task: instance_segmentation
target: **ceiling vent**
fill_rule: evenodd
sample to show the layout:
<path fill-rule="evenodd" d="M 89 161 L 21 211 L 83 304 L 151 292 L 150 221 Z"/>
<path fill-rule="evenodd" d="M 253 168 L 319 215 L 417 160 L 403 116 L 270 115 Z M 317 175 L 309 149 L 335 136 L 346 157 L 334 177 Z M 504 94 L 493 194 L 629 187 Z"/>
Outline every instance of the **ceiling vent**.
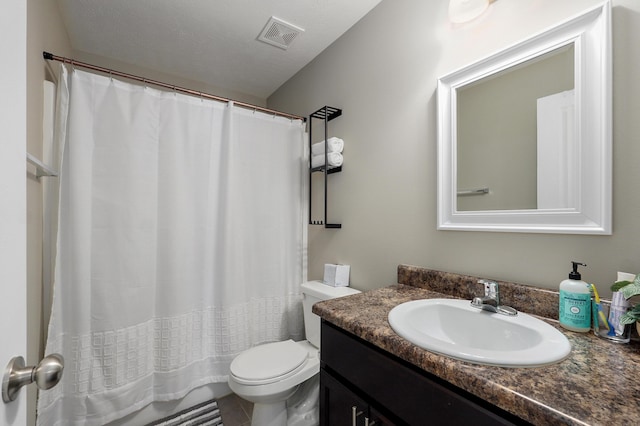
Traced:
<path fill-rule="evenodd" d="M 293 42 L 304 30 L 303 29 L 272 16 L 269 20 L 258 38 L 258 40 L 283 49 L 288 49 Z"/>

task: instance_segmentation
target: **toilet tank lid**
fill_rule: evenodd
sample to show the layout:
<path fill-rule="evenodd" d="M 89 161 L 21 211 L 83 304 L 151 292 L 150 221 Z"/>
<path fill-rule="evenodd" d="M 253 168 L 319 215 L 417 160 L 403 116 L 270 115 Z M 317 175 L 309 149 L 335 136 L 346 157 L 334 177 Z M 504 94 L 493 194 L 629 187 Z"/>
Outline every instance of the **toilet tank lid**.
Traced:
<path fill-rule="evenodd" d="M 327 285 L 320 281 L 309 281 L 301 284 L 302 292 L 311 296 L 313 296 L 321 300 L 325 300 L 361 293 L 359 290 L 349 287 L 335 287 Z"/>

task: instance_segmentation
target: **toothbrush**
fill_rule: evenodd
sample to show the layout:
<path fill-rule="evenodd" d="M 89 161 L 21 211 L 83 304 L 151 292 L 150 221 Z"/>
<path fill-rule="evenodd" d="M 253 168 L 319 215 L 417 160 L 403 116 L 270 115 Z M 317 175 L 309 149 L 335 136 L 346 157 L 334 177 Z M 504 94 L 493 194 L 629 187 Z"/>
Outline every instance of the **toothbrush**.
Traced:
<path fill-rule="evenodd" d="M 600 319 L 606 328 L 609 333 L 607 334 L 610 334 L 613 329 L 610 325 L 602 310 L 602 307 L 600 301 L 599 295 L 597 291 L 595 284 L 591 284 L 592 289 L 594 294 L 598 315 Z"/>

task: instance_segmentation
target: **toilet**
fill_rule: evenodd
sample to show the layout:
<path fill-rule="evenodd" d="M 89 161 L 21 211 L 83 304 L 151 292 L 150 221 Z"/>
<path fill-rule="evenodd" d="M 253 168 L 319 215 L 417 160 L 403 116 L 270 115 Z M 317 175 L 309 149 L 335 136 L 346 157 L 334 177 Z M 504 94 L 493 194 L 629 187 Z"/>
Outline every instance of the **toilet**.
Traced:
<path fill-rule="evenodd" d="M 228 383 L 232 391 L 242 398 L 254 403 L 251 426 L 314 426 L 319 423 L 318 412 L 319 399 L 320 335 L 320 318 L 311 311 L 313 305 L 317 302 L 359 293 L 359 291 L 348 287 L 331 287 L 319 281 L 312 281 L 301 284 L 306 340 L 297 342 L 290 340 L 259 345 L 240 353 L 231 363 Z"/>

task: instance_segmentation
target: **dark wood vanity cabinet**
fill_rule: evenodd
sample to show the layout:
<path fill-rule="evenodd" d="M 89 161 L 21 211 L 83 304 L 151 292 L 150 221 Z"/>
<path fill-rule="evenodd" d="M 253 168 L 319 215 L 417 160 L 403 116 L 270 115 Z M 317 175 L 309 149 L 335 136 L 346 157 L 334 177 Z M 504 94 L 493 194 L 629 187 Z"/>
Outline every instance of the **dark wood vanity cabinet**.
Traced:
<path fill-rule="evenodd" d="M 323 320 L 321 334 L 320 411 L 320 426 L 443 425 L 471 424 L 476 425 L 511 425 L 528 423 L 495 406 L 432 375 Z"/>
<path fill-rule="evenodd" d="M 321 368 L 320 377 L 320 411 L 321 425 L 342 426 L 390 426 L 395 424 L 388 420 L 366 401 L 325 370 Z"/>

